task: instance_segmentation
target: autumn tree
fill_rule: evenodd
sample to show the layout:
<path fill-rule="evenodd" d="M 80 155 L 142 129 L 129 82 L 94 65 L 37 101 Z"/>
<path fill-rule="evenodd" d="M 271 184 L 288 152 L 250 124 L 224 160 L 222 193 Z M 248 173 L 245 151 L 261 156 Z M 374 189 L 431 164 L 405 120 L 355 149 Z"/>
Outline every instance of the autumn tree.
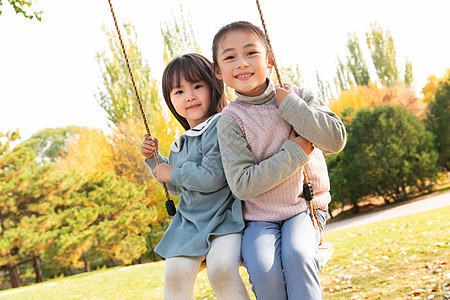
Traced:
<path fill-rule="evenodd" d="M 7 134 L 8 140 L 0 145 L 2 150 L 0 157 L 0 267 L 10 274 L 12 287 L 21 286 L 19 266 L 33 261 L 38 281 L 43 281 L 40 261 L 55 261 L 70 268 L 78 268 L 81 264 L 86 271 L 90 271 L 90 263 L 97 258 L 103 261 L 120 261 L 127 264 L 138 259 L 149 250 L 148 236 L 158 216 L 157 209 L 152 201 L 146 194 L 146 185 L 136 185 L 125 178 L 97 169 L 107 169 L 100 165 L 102 139 L 105 149 L 111 146 L 104 144 L 106 137 L 95 130 L 84 129 L 75 139 L 76 143 L 69 143 L 65 164 L 56 171 L 53 163 L 46 162 L 36 163 L 37 153 L 23 143 L 16 146 L 11 152 L 7 144 L 16 138 L 19 134 Z"/>
<path fill-rule="evenodd" d="M 32 150 L 20 144 L 10 151 L 4 146 L 9 142 L 17 138 L 18 134 L 7 134 L 9 140 L 6 144 L 1 144 L 2 151 L 0 154 L 0 222 L 1 226 L 0 231 L 0 266 L 5 267 L 9 274 L 12 286 L 17 287 L 22 285 L 18 266 L 29 261 L 33 261 L 37 277 L 37 282 L 43 281 L 39 260 L 40 245 L 37 243 L 28 243 L 28 241 L 37 235 L 32 233 L 30 236 L 23 235 L 23 228 L 20 224 L 24 218 L 35 214 L 35 206 L 45 199 L 47 192 L 46 178 L 53 168 L 53 165 L 46 163 L 40 164 L 36 163 L 36 153 Z"/>
<path fill-rule="evenodd" d="M 414 91 L 410 87 L 402 86 L 389 87 L 385 86 L 379 86 L 374 83 L 371 83 L 367 86 L 352 86 L 348 89 L 342 91 L 338 96 L 331 99 L 329 105 L 331 110 L 341 116 L 345 110 L 350 107 L 356 112 L 358 110 L 362 108 L 373 107 L 380 104 L 400 105 L 418 117 L 423 118 L 426 110 L 426 106 L 424 102 L 416 96 Z"/>
<path fill-rule="evenodd" d="M 121 123 L 126 123 L 130 119 L 142 120 L 141 114 L 126 64 L 122 52 L 117 35 L 113 30 L 104 30 L 109 39 L 109 55 L 112 55 L 112 59 L 108 57 L 105 51 L 98 53 L 98 61 L 102 68 L 103 84 L 104 88 L 99 89 L 97 100 L 107 113 L 109 119 L 113 122 L 115 126 L 119 127 Z M 169 113 L 165 105 L 162 104 L 158 86 L 159 82 L 151 76 L 149 65 L 142 55 L 138 48 L 137 35 L 133 26 L 126 24 L 124 26 L 125 30 L 124 37 L 127 41 L 126 51 L 131 64 L 132 69 L 146 116 L 151 134 L 159 139 L 161 148 L 167 149 L 175 136 L 180 134 L 181 127 Z M 140 132 L 142 138 L 146 130 Z"/>
<path fill-rule="evenodd" d="M 367 86 L 369 83 L 370 77 L 366 61 L 363 54 L 359 41 L 358 37 L 355 32 L 352 34 L 348 34 L 346 47 L 347 49 L 347 54 L 343 62 L 338 56 L 337 77 L 337 83 L 341 91 L 347 89 L 352 85 L 363 85 Z"/>
<path fill-rule="evenodd" d="M 13 142 L 19 139 L 20 139 L 20 135 L 19 131 L 14 131 L 10 132 L 5 133 L 7 134 L 0 132 L 0 155 L 2 155 L 9 151 L 11 142 Z"/>
<path fill-rule="evenodd" d="M 26 18 L 31 19 L 35 18 L 40 21 L 41 21 L 41 17 L 42 11 L 38 11 L 33 9 L 31 9 L 36 7 L 36 1 L 32 0 L 31 1 L 21 0 L 8 0 L 7 2 L 11 5 L 15 11 L 16 14 L 21 14 Z M 3 10 L 2 9 L 3 4 L 1 0 L 0 3 L 0 14 L 1 16 Z"/>
<path fill-rule="evenodd" d="M 440 83 L 440 79 L 438 79 L 435 75 L 431 75 L 427 78 L 427 82 L 421 91 L 423 96 L 424 103 L 428 103 L 433 100 L 436 93 L 438 87 Z"/>
<path fill-rule="evenodd" d="M 334 80 L 336 88 L 338 92 L 349 89 L 351 83 L 350 74 L 343 61 L 338 57 L 337 60 L 337 72 L 336 76 Z"/>
<path fill-rule="evenodd" d="M 370 55 L 370 60 L 374 67 L 378 79 L 384 86 L 393 87 L 399 85 L 404 85 L 408 87 L 412 87 L 414 83 L 412 64 L 407 58 L 402 72 L 397 65 L 396 51 L 393 38 L 389 30 L 385 30 L 376 22 L 371 24 L 370 31 L 366 33 L 366 45 Z M 348 34 L 346 49 L 347 55 L 343 58 L 337 57 L 335 85 L 338 92 L 346 90 L 355 85 L 361 86 L 368 86 L 371 81 L 376 82 L 375 78 L 372 78 L 367 64 L 363 54 L 363 48 L 360 43 L 357 34 Z M 403 80 L 399 77 L 403 72 Z"/>
<path fill-rule="evenodd" d="M 109 46 L 109 52 L 104 51 L 97 53 L 97 60 L 102 71 L 102 87 L 98 89 L 96 97 L 99 104 L 105 111 L 109 120 L 116 126 L 130 118 L 142 119 L 141 113 L 126 63 L 117 34 L 114 30 L 109 30 L 103 25 L 103 29 L 108 38 Z M 125 23 L 122 33 L 128 57 L 143 106 L 143 108 L 149 123 L 154 123 L 161 110 L 159 96 L 158 81 L 151 77 L 149 64 L 143 59 L 138 46 L 137 35 L 134 26 Z"/>
<path fill-rule="evenodd" d="M 163 39 L 163 61 L 166 65 L 175 57 L 189 52 L 196 53 L 201 53 L 201 49 L 196 37 L 198 36 L 193 27 L 189 10 L 186 14 L 181 4 L 176 12 L 172 11 L 172 20 L 161 24 L 160 28 Z"/>
<path fill-rule="evenodd" d="M 406 59 L 405 66 L 403 83 L 407 86 L 413 86 L 414 84 L 413 70 L 411 61 L 408 59 Z"/>
<path fill-rule="evenodd" d="M 100 92 L 99 103 L 108 113 L 115 126 L 109 140 L 114 157 L 112 161 L 114 172 L 119 175 L 136 184 L 148 184 L 146 191 L 154 193 L 147 195 L 154 199 L 160 199 L 162 189 L 150 175 L 148 167 L 145 165 L 143 156 L 139 152 L 140 145 L 146 132 L 141 120 L 140 111 L 137 110 L 138 105 L 119 43 L 118 38 L 114 32 L 105 30 L 110 42 L 109 51 L 114 59 L 109 59 L 104 52 L 98 54 L 99 61 L 104 67 L 103 73 L 105 92 Z M 132 65 L 133 72 L 138 86 L 152 136 L 158 138 L 160 151 L 163 155 L 167 155 L 171 144 L 177 135 L 184 131 L 162 102 L 158 88 L 159 82 L 151 76 L 148 64 L 143 58 L 137 47 L 137 36 L 133 27 L 125 24 L 125 36 L 127 40 L 127 53 Z M 182 48 L 180 46 L 174 47 L 166 49 Z"/>
<path fill-rule="evenodd" d="M 396 52 L 392 35 L 389 30 L 384 31 L 380 25 L 376 22 L 371 24 L 371 31 L 366 34 L 367 39 L 367 43 L 378 78 L 384 85 L 389 86 L 396 85 L 399 81 L 399 73 L 396 61 Z"/>
<path fill-rule="evenodd" d="M 82 128 L 72 138 L 67 141 L 66 148 L 66 154 L 63 154 L 57 161 L 58 169 L 69 173 L 75 171 L 82 171 L 87 173 L 91 172 L 102 171 L 110 172 L 114 170 L 113 163 L 114 157 L 112 147 L 104 133 L 100 129 Z"/>
<path fill-rule="evenodd" d="M 432 75 L 427 78 L 427 82 L 421 91 L 423 96 L 423 100 L 425 103 L 429 103 L 429 101 L 434 101 L 434 98 L 438 88 L 440 84 L 450 79 L 450 69 L 447 69 L 443 76 L 438 78 L 436 75 Z"/>
<path fill-rule="evenodd" d="M 332 92 L 331 88 L 330 83 L 324 80 L 323 80 L 318 71 L 317 69 L 316 71 L 316 79 L 318 90 L 318 94 L 321 98 L 323 100 L 327 103 L 329 98 L 332 97 Z"/>
<path fill-rule="evenodd" d="M 388 201 L 398 202 L 403 201 L 419 193 L 423 193 L 430 190 L 437 177 L 437 152 L 434 146 L 431 133 L 425 129 L 424 123 L 400 106 L 380 105 L 371 108 L 361 109 L 355 113 L 350 111 L 352 121 L 348 123 L 349 117 L 345 115 L 348 138 L 345 149 L 337 155 L 330 168 L 331 189 L 333 196 L 336 196 L 356 206 L 364 196 L 371 195 L 384 197 Z"/>
<path fill-rule="evenodd" d="M 139 186 L 143 186 L 146 194 L 149 205 L 158 208 L 158 216 L 157 220 L 162 222 L 167 218 L 167 214 L 165 210 L 164 201 L 165 196 L 162 188 L 156 182 L 151 175 L 149 167 L 145 164 L 144 159 L 139 150 L 142 142 L 142 132 L 144 132 L 143 124 L 134 119 L 129 119 L 128 121 L 120 124 L 112 133 L 109 139 L 111 144 L 114 157 L 115 158 L 112 162 L 114 168 L 114 172 L 120 177 L 124 177 L 129 181 Z M 171 141 L 168 139 L 160 141 L 160 151 L 165 157 L 168 153 Z"/>
<path fill-rule="evenodd" d="M 155 218 L 152 218 L 149 226 L 156 228 L 159 226 L 167 226 L 167 215 L 164 205 L 164 191 L 151 176 L 150 171 L 139 151 L 145 129 L 141 122 L 135 119 L 128 119 L 126 122 L 120 123 L 118 127 L 113 130 L 110 136 L 106 136 L 102 131 L 95 129 L 83 128 L 66 143 L 67 153 L 57 160 L 57 167 L 59 171 L 76 174 L 82 172 L 88 175 L 100 172 L 114 172 L 117 177 L 135 185 L 143 189 L 146 205 L 155 209 Z M 166 154 L 169 148 L 168 139 L 166 139 L 161 142 L 163 146 L 162 153 Z M 162 236 L 158 235 L 149 237 L 156 241 Z M 162 126 L 165 124 L 161 124 L 157 126 Z M 68 176 L 65 180 L 69 180 Z"/>
<path fill-rule="evenodd" d="M 301 74 L 300 67 L 298 63 L 287 66 L 281 66 L 279 69 L 280 75 L 283 82 L 290 83 L 299 87 L 303 85 L 303 78 Z M 278 79 L 274 70 L 271 75 L 274 82 L 278 83 Z"/>
<path fill-rule="evenodd" d="M 439 84 L 433 99 L 428 102 L 429 103 L 427 119 L 427 126 L 434 135 L 434 139 L 439 155 L 439 165 L 445 170 L 449 170 L 450 164 L 450 134 L 449 130 L 450 110 L 450 76 L 446 76 Z"/>
<path fill-rule="evenodd" d="M 37 157 L 38 161 L 49 161 L 54 162 L 58 158 L 62 156 L 67 154 L 66 143 L 69 139 L 75 135 L 81 128 L 77 126 L 67 126 L 69 127 L 53 128 L 47 128 L 40 130 L 32 135 L 30 138 L 23 142 L 24 146 L 29 147 L 38 153 Z"/>
<path fill-rule="evenodd" d="M 55 172 L 51 174 L 48 185 L 49 189 L 53 191 L 35 207 L 36 214 L 22 220 L 23 227 L 28 229 L 25 236 L 33 236 L 33 232 L 39 232 L 38 238 L 34 242 L 41 245 L 44 250 L 41 255 L 44 260 L 55 260 L 62 264 L 72 268 L 78 268 L 82 265 L 85 271 L 90 271 L 90 263 L 96 258 L 104 261 L 115 260 L 128 264 L 134 259 L 139 258 L 146 250 L 146 236 L 150 230 L 148 224 L 156 219 L 155 209 L 148 206 L 142 189 L 123 179 L 118 179 L 115 174 L 98 171 L 87 174 L 79 172 L 73 173 Z"/>

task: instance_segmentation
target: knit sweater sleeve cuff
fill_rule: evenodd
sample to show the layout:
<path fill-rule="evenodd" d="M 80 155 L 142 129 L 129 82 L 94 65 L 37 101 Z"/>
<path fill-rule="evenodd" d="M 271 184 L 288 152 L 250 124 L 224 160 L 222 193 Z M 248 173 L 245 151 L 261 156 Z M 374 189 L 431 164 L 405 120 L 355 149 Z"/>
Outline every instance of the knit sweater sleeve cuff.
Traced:
<path fill-rule="evenodd" d="M 286 140 L 282 145 L 282 149 L 285 149 L 287 152 L 292 154 L 292 157 L 293 163 L 299 166 L 303 166 L 304 165 L 308 162 L 309 158 L 300 146 L 296 143 L 290 140 Z"/>
<path fill-rule="evenodd" d="M 294 93 L 292 93 L 287 96 L 281 104 L 278 111 L 280 116 L 281 117 L 289 122 L 288 120 L 290 119 L 292 113 L 295 113 L 296 115 L 301 114 L 301 111 L 302 107 L 306 107 L 306 102 L 302 100 L 299 96 Z"/>

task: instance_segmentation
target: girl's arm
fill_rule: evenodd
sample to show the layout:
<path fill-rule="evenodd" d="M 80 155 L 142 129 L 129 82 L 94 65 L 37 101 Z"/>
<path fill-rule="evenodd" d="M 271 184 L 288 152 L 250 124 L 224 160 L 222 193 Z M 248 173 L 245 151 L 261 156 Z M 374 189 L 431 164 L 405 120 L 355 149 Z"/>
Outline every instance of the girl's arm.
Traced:
<path fill-rule="evenodd" d="M 222 164 L 217 137 L 217 129 L 215 124 L 210 124 L 209 128 L 201 136 L 202 143 L 201 147 L 202 157 L 201 165 L 195 161 L 186 161 L 181 167 L 177 167 L 173 169 L 170 175 L 170 179 L 173 184 L 182 186 L 188 190 L 206 193 L 214 192 L 226 186 L 226 180 Z"/>
<path fill-rule="evenodd" d="M 217 125 L 218 129 L 218 137 L 224 170 L 230 188 L 234 195 L 241 200 L 245 200 L 250 199 L 270 190 L 283 182 L 291 176 L 307 163 L 308 157 L 298 144 L 290 140 L 286 140 L 281 147 L 279 152 L 258 164 L 254 156 L 248 148 L 247 142 L 238 124 L 232 116 L 223 114 Z"/>
<path fill-rule="evenodd" d="M 170 193 L 176 196 L 181 195 L 182 191 L 181 187 L 173 184 L 170 182 L 166 182 L 166 185 L 168 189 L 169 193 Z M 152 176 L 156 179 L 155 174 L 154 176 L 153 170 L 156 166 L 156 161 L 154 157 L 153 157 L 149 159 L 145 159 L 146 164 L 150 167 Z M 158 156 L 160 164 L 164 164 L 162 163 L 168 164 L 168 158 L 162 157 L 158 151 Z M 162 183 L 157 180 L 157 181 L 162 187 Z"/>
<path fill-rule="evenodd" d="M 289 93 L 279 106 L 279 115 L 289 123 L 299 135 L 310 141 L 325 153 L 336 153 L 340 151 L 344 148 L 346 141 L 346 131 L 344 125 L 338 116 L 330 110 L 327 105 L 310 91 L 302 88 L 298 88 L 300 94 Z"/>

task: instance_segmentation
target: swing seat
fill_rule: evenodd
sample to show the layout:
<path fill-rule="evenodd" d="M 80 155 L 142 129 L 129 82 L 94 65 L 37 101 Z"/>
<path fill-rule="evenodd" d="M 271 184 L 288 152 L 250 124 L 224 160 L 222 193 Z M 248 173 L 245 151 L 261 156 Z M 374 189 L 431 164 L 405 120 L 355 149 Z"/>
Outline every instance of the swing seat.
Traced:
<path fill-rule="evenodd" d="M 320 260 L 320 262 L 321 267 L 324 267 L 331 257 L 334 252 L 334 247 L 332 243 L 330 242 L 325 242 L 318 246 L 318 248 Z M 206 261 L 203 261 L 200 267 L 198 272 L 200 272 L 207 268 L 206 267 Z M 242 267 L 242 262 L 241 265 Z"/>
<path fill-rule="evenodd" d="M 334 247 L 332 243 L 330 242 L 323 242 L 318 248 L 320 260 L 321 267 L 325 266 L 326 264 L 329 260 L 334 252 Z"/>

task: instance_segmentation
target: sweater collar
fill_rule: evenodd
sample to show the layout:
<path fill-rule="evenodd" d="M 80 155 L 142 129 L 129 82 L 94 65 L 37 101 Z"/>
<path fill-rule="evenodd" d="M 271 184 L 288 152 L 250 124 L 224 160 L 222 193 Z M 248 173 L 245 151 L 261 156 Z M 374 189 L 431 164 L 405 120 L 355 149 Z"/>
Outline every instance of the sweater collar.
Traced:
<path fill-rule="evenodd" d="M 274 86 L 272 82 L 269 78 L 266 78 L 267 83 L 267 87 L 264 93 L 260 95 L 253 97 L 246 96 L 238 93 L 239 92 L 235 92 L 237 96 L 236 100 L 245 102 L 251 104 L 257 105 L 265 103 L 275 95 L 275 90 Z"/>

